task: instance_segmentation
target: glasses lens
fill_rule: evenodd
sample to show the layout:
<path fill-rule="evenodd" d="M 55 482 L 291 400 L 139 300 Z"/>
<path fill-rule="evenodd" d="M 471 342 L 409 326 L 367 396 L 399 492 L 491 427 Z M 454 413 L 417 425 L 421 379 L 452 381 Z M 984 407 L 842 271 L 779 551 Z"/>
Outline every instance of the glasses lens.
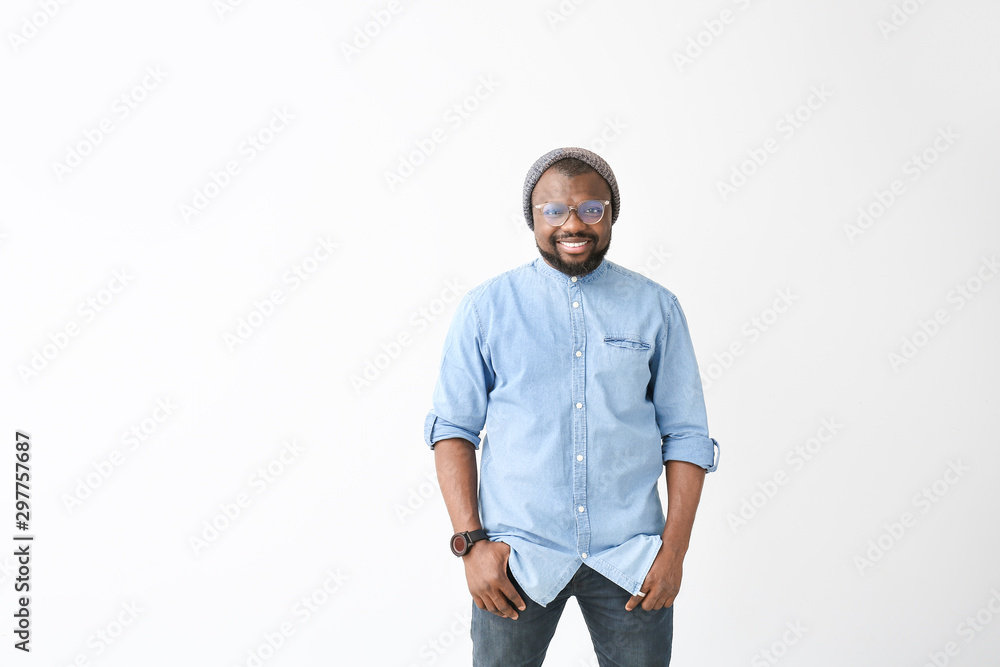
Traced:
<path fill-rule="evenodd" d="M 589 200 L 580 203 L 578 207 L 578 215 L 583 222 L 587 224 L 595 224 L 601 220 L 604 214 L 604 207 L 603 202 L 596 200 Z"/>
<path fill-rule="evenodd" d="M 540 209 L 545 220 L 549 225 L 558 226 L 564 223 L 568 215 L 569 210 L 566 204 L 559 202 L 546 202 Z"/>

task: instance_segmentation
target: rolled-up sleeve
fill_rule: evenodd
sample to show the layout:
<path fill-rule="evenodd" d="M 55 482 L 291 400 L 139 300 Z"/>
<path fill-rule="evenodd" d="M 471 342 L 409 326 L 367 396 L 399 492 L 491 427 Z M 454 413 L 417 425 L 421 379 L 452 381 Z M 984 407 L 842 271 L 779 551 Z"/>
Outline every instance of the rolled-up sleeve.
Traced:
<path fill-rule="evenodd" d="M 695 463 L 709 472 L 717 470 L 719 443 L 708 435 L 707 418 L 700 375 L 686 318 L 676 298 L 671 295 L 665 330 L 659 337 L 651 363 L 652 381 L 652 400 L 661 437 L 662 461 L 679 460 Z"/>
<path fill-rule="evenodd" d="M 433 406 L 425 418 L 424 436 L 425 442 L 432 450 L 435 442 L 448 438 L 461 438 L 470 441 L 477 450 L 480 444 L 479 434 L 485 425 L 488 395 L 494 383 L 494 379 L 485 332 L 475 306 L 473 293 L 467 293 L 460 302 L 453 317 L 444 345 L 438 379 L 433 395 Z"/>

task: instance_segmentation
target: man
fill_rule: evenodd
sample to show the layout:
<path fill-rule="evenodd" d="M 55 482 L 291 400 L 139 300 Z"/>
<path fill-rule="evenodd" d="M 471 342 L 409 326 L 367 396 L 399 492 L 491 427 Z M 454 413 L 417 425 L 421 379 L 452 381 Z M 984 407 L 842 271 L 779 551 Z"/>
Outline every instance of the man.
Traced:
<path fill-rule="evenodd" d="M 534 163 L 525 180 L 522 209 L 542 257 L 482 283 L 464 296 L 457 309 L 445 342 L 439 379 L 425 424 L 425 442 L 433 448 L 440 487 L 454 528 L 451 551 L 462 558 L 473 603 L 472 632 L 475 665 L 540 666 L 568 596 L 576 596 L 602 667 L 669 665 L 675 598 L 706 471 L 715 470 L 717 441 L 709 437 L 700 377 L 685 317 L 674 295 L 655 282 L 604 259 L 620 206 L 619 186 L 609 165 L 599 155 L 576 147 L 550 151 Z M 664 516 L 656 482 L 665 467 L 669 511 Z M 478 493 L 476 453 L 484 427 Z"/>

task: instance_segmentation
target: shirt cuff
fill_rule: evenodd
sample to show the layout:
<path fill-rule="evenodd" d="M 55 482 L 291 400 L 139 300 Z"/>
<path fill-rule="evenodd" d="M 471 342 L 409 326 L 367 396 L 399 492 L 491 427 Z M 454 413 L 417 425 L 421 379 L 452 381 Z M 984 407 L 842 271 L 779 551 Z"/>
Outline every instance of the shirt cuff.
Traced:
<path fill-rule="evenodd" d="M 467 429 L 461 427 L 438 416 L 429 412 L 425 420 L 424 435 L 425 442 L 432 450 L 436 441 L 451 438 L 461 438 L 466 440 L 473 444 L 474 448 L 478 450 L 480 445 L 480 439 L 477 434 Z"/>
<path fill-rule="evenodd" d="M 686 461 L 700 466 L 708 472 L 713 472 L 718 468 L 719 443 L 713 438 L 699 435 L 693 435 L 684 437 L 666 437 L 662 446 L 663 461 L 674 460 Z"/>

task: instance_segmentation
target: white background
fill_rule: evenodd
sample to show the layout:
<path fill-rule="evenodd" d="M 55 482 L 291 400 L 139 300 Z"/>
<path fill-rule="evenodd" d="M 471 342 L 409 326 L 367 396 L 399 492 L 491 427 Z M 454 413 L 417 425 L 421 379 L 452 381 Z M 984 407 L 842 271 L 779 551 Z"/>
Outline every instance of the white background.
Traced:
<path fill-rule="evenodd" d="M 444 338 L 457 297 L 473 286 L 538 255 L 520 212 L 521 182 L 534 158 L 557 146 L 589 146 L 609 160 L 621 185 L 622 207 L 608 259 L 650 275 L 678 295 L 689 321 L 703 373 L 711 433 L 721 444 L 721 466 L 708 477 L 675 611 L 675 665 L 996 665 L 1000 636 L 1000 562 L 997 411 L 998 201 L 999 6 L 991 2 L 727 0 L 674 3 L 589 1 L 479 3 L 421 0 L 337 4 L 314 1 L 46 2 L 15 0 L 2 9 L 0 162 L 1 464 L 0 632 L 2 664 L 199 665 L 265 665 L 468 665 L 468 594 L 461 565 L 446 549 L 451 529 L 422 432 Z M 32 435 L 31 654 L 14 650 L 14 431 Z M 596 665 L 578 608 L 568 605 L 545 664 Z M 839 425 L 825 443 L 813 442 L 825 418 Z M 815 453 L 800 466 L 787 456 L 810 443 Z M 782 314 L 771 310 L 780 292 L 794 295 Z M 287 275 L 296 265 L 312 271 L 298 285 Z M 877 215 L 859 226 L 859 207 Z"/>

